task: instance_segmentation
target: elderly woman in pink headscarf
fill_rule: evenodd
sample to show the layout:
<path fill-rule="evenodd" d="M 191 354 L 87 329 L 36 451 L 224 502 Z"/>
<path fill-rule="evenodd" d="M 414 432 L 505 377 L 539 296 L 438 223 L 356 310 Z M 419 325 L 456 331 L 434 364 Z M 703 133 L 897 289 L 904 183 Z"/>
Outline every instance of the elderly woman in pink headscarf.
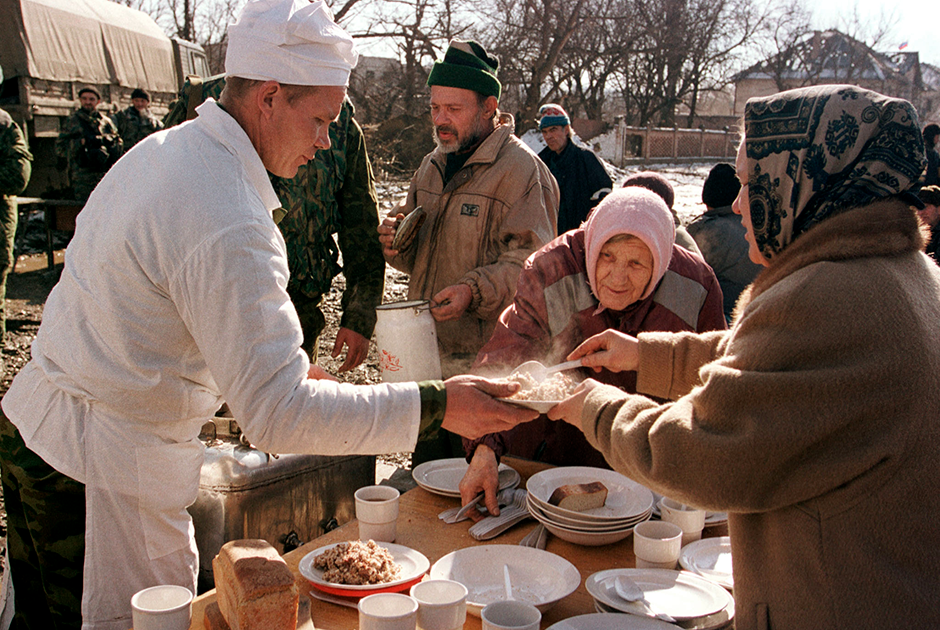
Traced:
<path fill-rule="evenodd" d="M 725 329 L 720 288 L 712 269 L 697 255 L 675 245 L 675 224 L 663 198 L 642 187 L 616 189 L 597 206 L 583 227 L 565 233 L 534 253 L 527 261 L 519 277 L 514 302 L 501 315 L 496 331 L 478 355 L 474 367 L 477 372 L 504 375 L 526 360 L 538 360 L 550 366 L 559 362 L 585 339 L 609 329 L 633 335 L 650 331 L 697 332 Z M 471 465 L 460 486 L 464 503 L 485 490 L 487 508 L 494 511 L 498 458 L 506 453 L 559 465 L 610 466 L 573 426 L 549 421 L 544 416 L 512 430 L 465 443 Z M 631 393 L 636 392 L 636 373 L 600 370 L 593 378 Z"/>

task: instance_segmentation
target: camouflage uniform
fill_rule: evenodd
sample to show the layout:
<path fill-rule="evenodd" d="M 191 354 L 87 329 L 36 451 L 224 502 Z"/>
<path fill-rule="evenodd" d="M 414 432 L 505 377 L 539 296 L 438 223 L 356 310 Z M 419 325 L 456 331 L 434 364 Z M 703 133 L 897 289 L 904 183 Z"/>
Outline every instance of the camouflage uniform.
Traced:
<path fill-rule="evenodd" d="M 33 158 L 28 149 L 23 135 L 19 127 L 5 111 L 0 110 L 0 346 L 5 336 L 5 299 L 6 279 L 14 265 L 14 241 L 18 219 L 16 196 L 26 188 L 31 174 L 31 162 Z"/>
<path fill-rule="evenodd" d="M 124 152 L 128 150 L 145 137 L 163 128 L 163 123 L 147 109 L 142 113 L 133 106 L 129 106 L 125 109 L 115 113 L 112 119 L 123 141 Z"/>
<path fill-rule="evenodd" d="M 117 128 L 111 119 L 97 111 L 89 112 L 80 108 L 69 119 L 64 130 L 60 132 L 56 142 L 56 152 L 60 160 L 67 159 L 69 172 L 69 178 L 75 193 L 75 200 L 85 201 L 110 167 L 123 152 L 123 144 Z M 101 166 L 90 167 L 80 159 L 83 145 L 93 143 L 106 148 L 109 157 Z"/>
<path fill-rule="evenodd" d="M 80 629 L 82 623 L 81 602 L 83 583 L 82 569 L 84 554 L 85 501 L 84 485 L 58 472 L 27 448 L 15 426 L 0 412 L 0 474 L 7 517 L 7 548 L 15 596 L 15 615 L 10 630 Z"/>
<path fill-rule="evenodd" d="M 314 360 L 317 354 L 317 340 L 325 325 L 325 319 L 319 307 L 322 296 L 329 291 L 333 278 L 342 271 L 346 280 L 346 287 L 341 300 L 342 310 L 341 326 L 370 339 L 376 322 L 375 307 L 381 303 L 384 286 L 385 263 L 377 233 L 378 215 L 374 181 L 361 129 L 354 118 L 354 108 L 347 99 L 337 121 L 330 126 L 331 149 L 317 152 L 315 158 L 301 167 L 293 179 L 285 179 L 271 175 L 272 184 L 286 212 L 277 223 L 286 241 L 290 278 L 287 289 L 300 319 L 304 335 L 303 347 Z M 224 85 L 224 77 L 217 76 L 205 80 L 195 89 L 188 81 L 163 121 L 168 127 L 186 120 L 192 109 L 189 96 L 200 89 L 193 100 L 200 101 L 210 97 L 218 99 Z M 341 251 L 344 266 L 338 265 Z M 338 235 L 338 245 L 332 234 Z"/>

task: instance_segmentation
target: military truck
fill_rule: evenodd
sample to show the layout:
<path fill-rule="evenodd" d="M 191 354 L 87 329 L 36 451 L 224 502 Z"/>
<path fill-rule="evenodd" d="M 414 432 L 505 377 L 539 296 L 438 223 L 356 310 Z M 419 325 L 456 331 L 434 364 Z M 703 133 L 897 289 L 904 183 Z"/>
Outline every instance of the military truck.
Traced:
<path fill-rule="evenodd" d="M 51 190 L 61 190 L 67 186 L 66 174 L 56 168 L 54 144 L 60 129 L 77 106 L 78 91 L 85 85 L 93 85 L 102 96 L 99 110 L 110 114 L 129 105 L 131 92 L 139 86 L 151 94 L 151 110 L 161 118 L 188 75 L 208 76 L 210 72 L 205 53 L 199 45 L 179 39 L 170 39 L 148 14 L 108 0 L 1 0 L 0 5 L 0 64 L 4 79 L 0 87 L 0 104 L 24 129 L 34 158 L 32 179 L 25 195 L 39 197 Z"/>

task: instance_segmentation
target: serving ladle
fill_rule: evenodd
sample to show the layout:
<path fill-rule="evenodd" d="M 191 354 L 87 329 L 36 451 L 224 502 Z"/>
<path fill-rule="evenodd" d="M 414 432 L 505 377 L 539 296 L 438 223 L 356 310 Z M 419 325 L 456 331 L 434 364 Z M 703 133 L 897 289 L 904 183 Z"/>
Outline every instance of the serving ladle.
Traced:
<path fill-rule="evenodd" d="M 568 361 L 549 367 L 547 367 L 538 361 L 527 361 L 515 368 L 514 373 L 529 373 L 536 382 L 542 382 L 549 376 L 554 373 L 579 367 L 582 367 L 580 359 Z"/>

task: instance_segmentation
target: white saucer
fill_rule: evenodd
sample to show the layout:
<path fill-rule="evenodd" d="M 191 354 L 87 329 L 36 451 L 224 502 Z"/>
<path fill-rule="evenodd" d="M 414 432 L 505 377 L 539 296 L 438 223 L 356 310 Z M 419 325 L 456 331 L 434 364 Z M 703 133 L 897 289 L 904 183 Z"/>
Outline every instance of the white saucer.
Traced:
<path fill-rule="evenodd" d="M 704 538 L 688 544 L 681 549 L 679 560 L 681 566 L 687 570 L 712 580 L 729 590 L 733 590 L 732 557 L 730 536 Z"/>

